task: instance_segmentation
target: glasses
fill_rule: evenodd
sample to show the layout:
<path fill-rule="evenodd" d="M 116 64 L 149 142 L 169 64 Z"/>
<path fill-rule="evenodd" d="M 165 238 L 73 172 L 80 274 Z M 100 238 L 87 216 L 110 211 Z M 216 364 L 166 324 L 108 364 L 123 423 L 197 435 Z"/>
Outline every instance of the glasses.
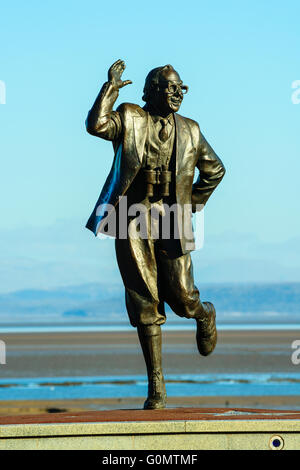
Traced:
<path fill-rule="evenodd" d="M 181 94 L 186 94 L 188 91 L 188 86 L 170 82 L 166 82 L 167 87 L 166 87 L 165 91 L 169 94 L 174 94 L 178 92 Z"/>

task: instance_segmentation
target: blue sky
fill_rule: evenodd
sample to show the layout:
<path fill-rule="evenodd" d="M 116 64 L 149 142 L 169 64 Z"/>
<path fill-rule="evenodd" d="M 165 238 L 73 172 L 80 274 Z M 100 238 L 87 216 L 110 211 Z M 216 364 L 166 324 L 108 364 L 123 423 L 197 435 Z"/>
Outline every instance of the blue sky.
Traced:
<path fill-rule="evenodd" d="M 58 1 L 49 2 L 27 1 L 6 2 L 1 4 L 1 58 L 0 79 L 6 84 L 6 104 L 0 104 L 1 203 L 0 230 L 15 229 L 20 235 L 19 244 L 23 243 L 22 231 L 31 226 L 48 227 L 60 220 L 77 220 L 80 231 L 91 212 L 111 165 L 113 155 L 111 144 L 88 135 L 83 127 L 86 115 L 107 75 L 107 68 L 120 57 L 128 64 L 123 77 L 134 82 L 121 91 L 118 103 L 129 101 L 142 104 L 141 98 L 145 75 L 154 67 L 170 63 L 177 69 L 190 90 L 184 100 L 180 113 L 198 121 L 204 134 L 223 161 L 227 170 L 225 178 L 209 202 L 205 214 L 206 234 L 218 235 L 229 231 L 253 234 L 264 242 L 279 243 L 300 236 L 299 199 L 300 146 L 299 139 L 300 106 L 292 103 L 292 82 L 300 79 L 299 60 L 300 35 L 299 28 L 300 3 L 296 1 L 230 1 L 140 2 Z M 93 236 L 86 230 L 87 239 Z"/>

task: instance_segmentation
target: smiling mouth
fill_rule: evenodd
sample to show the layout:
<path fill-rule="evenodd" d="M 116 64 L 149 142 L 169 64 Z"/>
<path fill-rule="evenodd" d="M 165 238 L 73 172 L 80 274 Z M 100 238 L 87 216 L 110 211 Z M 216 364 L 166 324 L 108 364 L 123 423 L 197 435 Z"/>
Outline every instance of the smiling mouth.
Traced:
<path fill-rule="evenodd" d="M 173 98 L 170 100 L 172 104 L 177 106 L 181 104 L 182 100 L 180 99 Z"/>

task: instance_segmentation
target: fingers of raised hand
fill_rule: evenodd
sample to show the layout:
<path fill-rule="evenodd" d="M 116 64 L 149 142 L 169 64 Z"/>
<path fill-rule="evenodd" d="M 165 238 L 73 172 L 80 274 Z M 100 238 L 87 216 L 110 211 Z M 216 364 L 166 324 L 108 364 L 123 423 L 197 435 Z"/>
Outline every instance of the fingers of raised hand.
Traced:
<path fill-rule="evenodd" d="M 121 88 L 127 85 L 132 83 L 132 81 L 130 80 L 121 81 L 121 76 L 124 71 L 126 67 L 125 62 L 120 59 L 113 63 L 108 72 L 109 80 L 113 80 L 119 88 Z"/>
<path fill-rule="evenodd" d="M 113 63 L 109 69 L 108 74 L 110 80 L 113 77 L 117 77 L 121 75 L 122 71 L 121 65 L 122 61 L 120 60 L 119 60 L 114 63 Z"/>
<path fill-rule="evenodd" d="M 112 70 L 117 68 L 123 61 L 120 59 L 118 60 L 111 65 L 110 69 L 112 69 Z"/>
<path fill-rule="evenodd" d="M 117 72 L 121 74 L 124 70 L 126 67 L 124 61 L 120 60 L 118 60 L 111 66 L 110 70 L 113 72 Z"/>

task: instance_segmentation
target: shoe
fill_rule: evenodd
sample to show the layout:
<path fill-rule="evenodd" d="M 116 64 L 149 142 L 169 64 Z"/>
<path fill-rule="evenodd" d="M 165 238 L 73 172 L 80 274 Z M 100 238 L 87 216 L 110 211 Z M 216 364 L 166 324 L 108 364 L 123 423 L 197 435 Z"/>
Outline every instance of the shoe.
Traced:
<path fill-rule="evenodd" d="M 217 341 L 216 318 L 216 312 L 213 304 L 209 302 L 203 302 L 204 310 L 205 311 L 204 316 L 200 319 L 196 319 L 197 325 L 196 339 L 198 350 L 201 355 L 206 356 L 212 353 L 215 348 Z"/>
<path fill-rule="evenodd" d="M 165 384 L 163 376 L 161 372 L 157 371 L 158 372 L 153 372 L 151 379 L 149 380 L 148 389 L 148 396 L 144 404 L 144 409 L 162 409 L 166 407 L 166 393 Z"/>

